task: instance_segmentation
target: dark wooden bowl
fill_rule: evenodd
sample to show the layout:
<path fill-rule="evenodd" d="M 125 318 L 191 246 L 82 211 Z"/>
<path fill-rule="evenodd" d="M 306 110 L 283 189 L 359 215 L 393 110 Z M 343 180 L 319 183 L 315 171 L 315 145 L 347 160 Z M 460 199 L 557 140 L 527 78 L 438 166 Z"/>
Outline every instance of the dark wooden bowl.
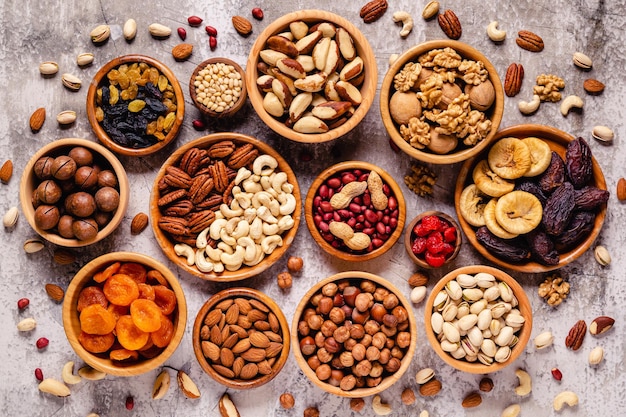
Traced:
<path fill-rule="evenodd" d="M 195 68 L 191 76 L 189 83 L 189 90 L 192 100 L 198 109 L 205 115 L 209 117 L 218 118 L 229 117 L 234 115 L 242 108 L 246 101 L 247 97 L 247 90 L 245 73 L 239 64 L 229 59 L 220 57 L 216 57 L 204 61 Z M 200 71 L 204 69 L 207 65 L 221 63 L 233 66 L 240 75 L 242 84 L 241 89 L 241 93 L 239 97 L 232 106 L 225 110 L 220 112 L 213 110 L 205 105 L 197 96 L 195 85 L 196 79 Z"/>

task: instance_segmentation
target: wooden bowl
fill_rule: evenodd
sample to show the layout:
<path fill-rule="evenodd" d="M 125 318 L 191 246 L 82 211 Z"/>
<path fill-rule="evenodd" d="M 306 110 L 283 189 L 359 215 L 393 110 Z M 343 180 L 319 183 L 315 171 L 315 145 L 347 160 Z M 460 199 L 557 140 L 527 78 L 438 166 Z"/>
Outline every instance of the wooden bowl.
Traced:
<path fill-rule="evenodd" d="M 513 363 L 525 349 L 532 331 L 532 307 L 523 289 L 514 278 L 502 271 L 492 267 L 481 265 L 472 265 L 459 268 L 448 273 L 434 286 L 426 302 L 424 310 L 424 321 L 427 338 L 432 348 L 445 363 L 461 371 L 476 374 L 486 374 L 498 371 Z M 475 275 L 480 272 L 485 272 L 495 276 L 496 280 L 504 282 L 511 288 L 518 301 L 518 308 L 525 321 L 517 335 L 518 341 L 512 349 L 510 357 L 505 362 L 495 362 L 490 365 L 486 365 L 478 361 L 474 362 L 469 362 L 463 359 L 456 359 L 442 349 L 436 334 L 433 330 L 431 320 L 434 301 L 440 291 L 444 290 L 447 283 L 461 274 Z"/>
<path fill-rule="evenodd" d="M 360 271 L 347 271 L 333 275 L 318 282 L 304 295 L 296 308 L 292 322 L 291 333 L 292 348 L 296 361 L 308 379 L 321 389 L 329 393 L 343 397 L 357 398 L 371 396 L 386 390 L 399 380 L 409 367 L 417 345 L 417 336 L 416 321 L 410 304 L 401 292 L 386 279 L 376 275 Z M 408 313 L 408 327 L 404 332 L 410 332 L 410 341 L 400 362 L 400 367 L 393 373 L 389 374 L 383 378 L 379 385 L 372 387 L 355 388 L 348 391 L 321 380 L 316 376 L 316 372 L 310 367 L 300 348 L 300 342 L 299 323 L 312 297 L 321 291 L 323 287 L 330 283 L 337 284 L 348 281 L 352 285 L 359 286 L 366 281 L 373 282 L 377 287 L 386 289 L 397 297 L 400 306 L 404 307 Z"/>
<path fill-rule="evenodd" d="M 424 258 L 422 255 L 418 256 L 413 252 L 412 247 L 413 241 L 416 236 L 413 230 L 422 220 L 425 217 L 434 215 L 444 219 L 456 229 L 456 237 L 454 250 L 446 259 L 442 266 L 447 265 L 455 259 L 460 250 L 462 242 L 462 237 L 461 230 L 455 219 L 448 214 L 438 211 L 426 211 L 415 217 L 409 224 L 405 232 L 404 239 L 405 248 L 410 259 L 417 265 L 422 268 L 429 269 L 434 269 L 439 268 L 430 265 Z"/>
<path fill-rule="evenodd" d="M 377 68 L 375 56 L 368 41 L 354 25 L 344 18 L 330 12 L 319 10 L 301 10 L 284 15 L 268 25 L 258 37 L 250 51 L 246 69 L 246 81 L 249 87 L 249 98 L 257 114 L 268 127 L 281 136 L 296 142 L 311 143 L 319 143 L 333 140 L 346 134 L 361 122 L 371 106 L 376 94 L 377 82 Z M 259 52 L 266 49 L 266 43 L 269 37 L 289 30 L 289 24 L 296 21 L 302 21 L 308 24 L 313 24 L 326 21 L 343 28 L 351 35 L 359 57 L 363 58 L 365 75 L 363 82 L 360 87 L 362 101 L 352 116 L 343 124 L 326 132 L 306 134 L 297 132 L 286 126 L 284 122 L 275 118 L 266 111 L 263 105 L 263 95 L 256 86 L 256 82 L 260 74 L 257 65 L 260 60 Z"/>
<path fill-rule="evenodd" d="M 89 262 L 78 271 L 68 286 L 63 303 L 63 323 L 65 332 L 70 344 L 78 356 L 90 366 L 108 374 L 119 376 L 136 376 L 158 368 L 168 360 L 177 348 L 184 335 L 187 317 L 187 305 L 183 290 L 177 279 L 167 267 L 149 256 L 137 253 L 127 252 L 113 252 L 98 257 Z M 129 262 L 138 263 L 145 266 L 147 270 L 155 270 L 161 273 L 176 296 L 177 306 L 173 313 L 172 321 L 174 325 L 174 332 L 170 342 L 157 356 L 127 363 L 113 361 L 106 355 L 95 354 L 86 350 L 78 340 L 81 330 L 77 306 L 81 290 L 92 283 L 94 274 L 117 262 L 125 263 Z"/>
<path fill-rule="evenodd" d="M 204 61 L 196 67 L 190 78 L 189 85 L 189 89 L 192 100 L 196 106 L 204 115 L 215 118 L 229 117 L 232 116 L 240 110 L 246 102 L 247 94 L 247 90 L 245 77 L 245 73 L 239 64 L 229 59 L 221 57 L 216 57 Z M 239 74 L 242 85 L 241 86 L 241 93 L 238 99 L 226 110 L 219 112 L 208 107 L 200 100 L 196 91 L 196 78 L 201 71 L 210 65 L 219 63 L 232 66 Z"/>
<path fill-rule="evenodd" d="M 346 261 L 360 262 L 373 259 L 387 252 L 398 240 L 402 233 L 406 218 L 406 205 L 402 191 L 391 175 L 379 167 L 370 163 L 361 161 L 346 161 L 331 166 L 326 169 L 315 178 L 308 191 L 305 202 L 305 215 L 306 223 L 310 233 L 314 239 L 322 249 L 331 255 Z M 342 172 L 355 170 L 357 169 L 367 172 L 374 170 L 379 174 L 382 179 L 384 184 L 388 185 L 392 194 L 396 198 L 398 210 L 397 225 L 382 246 L 377 247 L 370 251 L 361 253 L 350 251 L 347 249 L 337 248 L 325 240 L 316 225 L 314 209 L 314 202 L 319 188 L 331 177 Z"/>
<path fill-rule="evenodd" d="M 54 244 L 66 247 L 81 247 L 95 243 L 110 235 L 120 224 L 127 210 L 129 198 L 129 184 L 125 169 L 115 155 L 100 144 L 82 138 L 63 138 L 45 145 L 32 156 L 24 169 L 20 183 L 20 199 L 22 210 L 29 224 L 41 237 Z M 104 228 L 100 229 L 94 239 L 88 240 L 79 240 L 75 238 L 65 238 L 58 234 L 56 229 L 45 230 L 38 227 L 35 221 L 35 209 L 33 205 L 32 198 L 37 185 L 41 182 L 34 173 L 34 166 L 40 158 L 46 156 L 54 157 L 67 154 L 71 148 L 78 146 L 86 148 L 92 152 L 94 158 L 102 167 L 106 167 L 114 172 L 117 178 L 119 195 L 119 204 L 112 217 Z"/>
<path fill-rule="evenodd" d="M 286 161 L 271 147 L 263 142 L 243 134 L 228 132 L 221 132 L 208 135 L 194 140 L 178 148 L 164 163 L 156 176 L 150 200 L 150 217 L 153 231 L 160 246 L 169 259 L 185 271 L 205 280 L 222 282 L 241 280 L 258 274 L 267 269 L 286 252 L 296 235 L 300 220 L 302 206 L 299 186 L 294 173 Z M 287 173 L 287 181 L 293 185 L 293 192 L 296 202 L 295 210 L 291 215 L 294 221 L 294 226 L 282 234 L 283 245 L 276 248 L 271 254 L 267 256 L 259 263 L 253 266 L 244 266 L 234 271 L 226 270 L 220 273 L 212 272 L 202 272 L 194 265 L 188 265 L 186 258 L 176 255 L 175 246 L 176 242 L 157 225 L 162 216 L 158 203 L 161 196 L 160 184 L 164 177 L 168 168 L 178 164 L 185 153 L 192 148 L 207 149 L 218 142 L 227 140 L 239 145 L 251 144 L 259 151 L 259 155 L 264 154 L 270 155 L 278 161 L 277 171 Z"/>
<path fill-rule="evenodd" d="M 384 125 L 393 142 L 405 153 L 415 159 L 432 164 L 450 164 L 462 161 L 472 157 L 488 146 L 494 137 L 501 122 L 504 109 L 504 94 L 502 85 L 496 69 L 484 55 L 469 45 L 458 41 L 448 40 L 433 40 L 415 46 L 403 53 L 389 68 L 383 80 L 380 93 L 380 110 Z M 489 78 L 495 89 L 495 100 L 491 107 L 487 110 L 486 115 L 492 122 L 491 128 L 486 137 L 475 145 L 470 147 L 464 146 L 461 141 L 454 151 L 446 154 L 436 154 L 427 149 L 417 149 L 410 145 L 400 134 L 399 125 L 392 119 L 389 106 L 391 97 L 395 91 L 393 84 L 395 75 L 409 62 L 417 62 L 418 57 L 434 49 L 441 49 L 447 47 L 454 48 L 462 58 L 482 61 L 489 74 Z"/>
<path fill-rule="evenodd" d="M 559 263 L 555 265 L 544 265 L 531 260 L 525 263 L 516 264 L 502 260 L 491 253 L 477 241 L 475 234 L 475 228 L 465 221 L 460 212 L 458 203 L 463 190 L 472 180 L 472 173 L 475 166 L 479 161 L 487 156 L 489 149 L 488 147 L 478 155 L 463 164 L 458 175 L 455 188 L 455 205 L 459 222 L 464 233 L 471 245 L 483 256 L 490 261 L 502 267 L 521 272 L 530 273 L 539 273 L 559 269 L 575 260 L 589 249 L 601 231 L 606 214 L 606 203 L 597 212 L 593 228 L 588 237 L 573 248 L 559 254 Z M 540 138 L 547 142 L 552 150 L 560 154 L 563 159 L 569 142 L 576 139 L 571 135 L 550 126 L 527 124 L 523 124 L 503 129 L 497 133 L 493 140 L 494 144 L 497 140 L 507 137 L 525 138 L 531 136 Z M 593 185 L 606 191 L 606 182 L 600 167 L 594 157 L 593 162 Z"/>
<path fill-rule="evenodd" d="M 109 149 L 119 154 L 130 156 L 145 156 L 156 152 L 162 149 L 172 142 L 177 136 L 184 117 L 184 111 L 185 109 L 183 92 L 175 75 L 169 68 L 159 61 L 148 56 L 136 54 L 131 54 L 118 57 L 105 64 L 96 74 L 90 84 L 87 95 L 86 106 L 87 114 L 91 127 L 99 141 L 103 143 Z M 171 128 L 164 139 L 150 146 L 141 148 L 135 148 L 123 145 L 113 140 L 98 121 L 96 113 L 96 104 L 97 90 L 101 87 L 109 72 L 123 64 L 130 65 L 134 63 L 144 63 L 159 70 L 160 74 L 164 75 L 172 86 L 177 106 L 175 119 Z"/>
<path fill-rule="evenodd" d="M 289 326 L 279 306 L 268 296 L 257 290 L 242 287 L 222 290 L 207 300 L 201 308 L 196 317 L 193 329 L 193 346 L 196 357 L 203 370 L 217 382 L 227 387 L 237 389 L 249 389 L 258 387 L 267 383 L 277 376 L 283 367 L 288 357 L 290 347 L 289 342 Z M 273 313 L 278 322 L 273 325 L 279 328 L 278 332 L 282 337 L 282 348 L 275 358 L 275 362 L 271 366 L 271 372 L 251 379 L 242 379 L 238 377 L 228 378 L 217 372 L 211 363 L 204 355 L 202 345 L 201 332 L 208 314 L 212 311 L 217 311 L 220 303 L 239 298 L 246 299 L 266 306 L 269 312 Z M 258 304 L 252 306 L 258 312 Z M 257 330 L 255 326 L 251 326 L 251 330 Z M 223 316 L 227 310 L 223 310 Z M 240 309 L 238 314 L 242 315 Z"/>

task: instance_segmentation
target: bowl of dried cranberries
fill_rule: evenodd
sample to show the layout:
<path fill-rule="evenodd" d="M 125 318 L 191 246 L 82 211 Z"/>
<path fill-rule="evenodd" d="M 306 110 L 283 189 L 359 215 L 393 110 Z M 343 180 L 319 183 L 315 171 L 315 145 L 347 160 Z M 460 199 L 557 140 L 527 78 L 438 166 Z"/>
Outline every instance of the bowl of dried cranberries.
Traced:
<path fill-rule="evenodd" d="M 456 221 L 449 215 L 439 211 L 428 211 L 420 214 L 411 221 L 405 233 L 405 237 L 404 241 L 406 250 L 409 256 L 414 263 L 421 267 L 430 269 L 439 268 L 452 261 L 457 255 L 460 249 L 462 241 L 461 231 Z"/>

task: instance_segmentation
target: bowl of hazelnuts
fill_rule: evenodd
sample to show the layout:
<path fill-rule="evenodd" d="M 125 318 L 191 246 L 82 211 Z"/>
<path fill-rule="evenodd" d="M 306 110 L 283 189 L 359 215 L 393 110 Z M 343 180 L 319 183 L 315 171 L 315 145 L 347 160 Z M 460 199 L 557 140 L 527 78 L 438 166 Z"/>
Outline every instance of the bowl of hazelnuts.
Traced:
<path fill-rule="evenodd" d="M 126 211 L 129 198 L 129 184 L 124 168 L 116 156 L 99 144 L 81 138 L 67 138 L 57 140 L 44 146 L 31 157 L 23 172 L 20 184 L 20 199 L 22 210 L 32 228 L 47 241 L 65 247 L 82 247 L 99 241 L 111 234 L 119 225 Z"/>

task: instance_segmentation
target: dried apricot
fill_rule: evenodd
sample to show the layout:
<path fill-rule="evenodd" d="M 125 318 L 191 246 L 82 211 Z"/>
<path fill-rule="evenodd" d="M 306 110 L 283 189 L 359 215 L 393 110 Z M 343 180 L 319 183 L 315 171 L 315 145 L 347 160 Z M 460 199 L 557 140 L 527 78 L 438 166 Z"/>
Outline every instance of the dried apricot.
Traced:
<path fill-rule="evenodd" d="M 146 349 L 139 352 L 143 357 L 147 359 L 151 359 L 157 356 L 162 353 L 163 349 L 156 346 L 157 345 L 152 345 L 151 347 Z"/>
<path fill-rule="evenodd" d="M 139 297 L 139 290 L 136 282 L 129 276 L 125 274 L 121 274 L 117 273 L 106 280 L 103 290 L 108 300 L 113 304 L 125 306 L 130 305 L 133 301 Z"/>
<path fill-rule="evenodd" d="M 165 347 L 169 344 L 172 339 L 174 332 L 174 324 L 167 316 L 161 315 L 161 323 L 159 329 L 151 333 L 151 338 L 155 345 L 159 347 Z"/>
<path fill-rule="evenodd" d="M 172 313 L 176 307 L 177 302 L 175 293 L 170 289 L 165 286 L 161 285 L 155 285 L 154 288 L 155 294 L 155 298 L 154 302 L 158 305 L 161 310 L 162 314 L 168 315 Z"/>
<path fill-rule="evenodd" d="M 147 274 L 147 278 L 151 283 L 153 282 L 160 285 L 168 286 L 168 282 L 167 281 L 161 272 L 157 270 L 149 270 Z"/>
<path fill-rule="evenodd" d="M 146 351 L 144 350 L 148 350 L 153 347 L 154 347 L 154 342 L 152 341 L 152 337 L 149 337 L 148 340 L 145 345 L 138 349 L 139 352 Z"/>
<path fill-rule="evenodd" d="M 112 332 L 116 326 L 115 316 L 110 312 L 99 304 L 92 304 L 85 307 L 80 314 L 80 322 L 81 330 L 89 334 L 103 335 Z"/>
<path fill-rule="evenodd" d="M 87 306 L 93 304 L 100 304 L 102 307 L 107 308 L 109 304 L 107 299 L 103 291 L 98 287 L 94 286 L 90 286 L 82 289 L 79 295 L 77 306 L 77 311 L 80 312 Z"/>
<path fill-rule="evenodd" d="M 150 334 L 141 330 L 135 325 L 131 316 L 130 315 L 126 315 L 119 318 L 115 327 L 118 342 L 125 348 L 131 350 L 136 350 L 144 346 L 150 337 Z"/>
<path fill-rule="evenodd" d="M 93 280 L 98 283 L 101 283 L 105 281 L 110 277 L 118 272 L 121 266 L 121 262 L 116 262 L 105 268 L 105 269 L 98 272 L 93 276 Z"/>
<path fill-rule="evenodd" d="M 136 326 L 143 331 L 148 332 L 153 332 L 158 330 L 161 326 L 161 316 L 162 314 L 160 309 L 154 301 L 139 298 L 133 301 L 130 306 L 130 314 Z"/>
<path fill-rule="evenodd" d="M 82 331 L 78 337 L 78 339 L 83 348 L 89 352 L 94 353 L 102 353 L 108 351 L 113 345 L 115 341 L 115 337 L 113 333 L 109 333 L 102 335 L 97 335 L 89 334 L 83 331 Z"/>
<path fill-rule="evenodd" d="M 113 304 L 109 304 L 107 308 L 107 310 L 111 312 L 115 317 L 116 322 L 121 316 L 130 314 L 129 313 L 129 306 L 121 306 Z"/>
<path fill-rule="evenodd" d="M 141 264 L 133 262 L 125 262 L 121 267 L 118 273 L 124 274 L 129 276 L 133 279 L 138 283 L 142 283 L 146 282 L 146 278 L 147 272 L 146 268 Z"/>
<path fill-rule="evenodd" d="M 153 287 L 152 286 L 145 283 L 140 283 L 138 284 L 139 294 L 139 298 L 154 301 L 155 297 L 155 292 Z"/>
<path fill-rule="evenodd" d="M 109 358 L 114 361 L 133 361 L 138 360 L 139 356 L 138 352 L 134 350 L 130 350 L 123 348 L 119 349 L 114 349 L 109 352 Z"/>

